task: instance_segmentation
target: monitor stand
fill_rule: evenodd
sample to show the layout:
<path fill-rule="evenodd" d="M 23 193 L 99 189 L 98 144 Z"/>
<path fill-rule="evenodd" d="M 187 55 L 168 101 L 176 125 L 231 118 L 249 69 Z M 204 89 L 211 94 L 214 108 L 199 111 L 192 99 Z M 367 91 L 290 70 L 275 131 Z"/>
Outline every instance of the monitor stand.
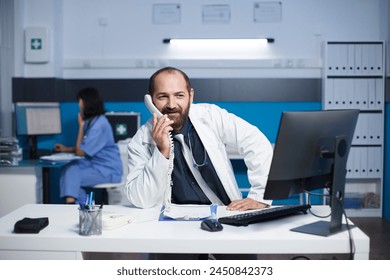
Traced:
<path fill-rule="evenodd" d="M 37 136 L 35 135 L 30 135 L 28 136 L 29 146 L 29 159 L 37 159 Z"/>
<path fill-rule="evenodd" d="M 29 146 L 29 159 L 35 160 L 33 159 L 38 159 L 42 156 L 49 155 L 53 153 L 53 151 L 51 150 L 37 149 L 37 136 L 35 135 L 30 135 L 28 136 Z"/>
<path fill-rule="evenodd" d="M 324 221 L 320 221 L 294 228 L 291 229 L 291 231 L 309 234 L 313 235 L 317 235 L 326 237 L 349 229 L 355 227 L 355 225 L 353 225 L 341 224 L 341 226 L 338 230 L 334 231 L 331 231 L 330 226 L 330 222 Z"/>
<path fill-rule="evenodd" d="M 346 166 L 348 157 L 348 150 L 346 138 L 345 136 L 337 136 L 335 139 L 334 152 L 321 151 L 324 157 L 333 158 L 334 160 L 332 175 L 331 198 L 330 204 L 331 206 L 331 222 L 321 221 L 309 224 L 291 229 L 291 231 L 323 236 L 327 236 L 344 231 L 352 227 L 342 223 L 342 219 L 344 211 L 343 206 L 345 187 Z"/>

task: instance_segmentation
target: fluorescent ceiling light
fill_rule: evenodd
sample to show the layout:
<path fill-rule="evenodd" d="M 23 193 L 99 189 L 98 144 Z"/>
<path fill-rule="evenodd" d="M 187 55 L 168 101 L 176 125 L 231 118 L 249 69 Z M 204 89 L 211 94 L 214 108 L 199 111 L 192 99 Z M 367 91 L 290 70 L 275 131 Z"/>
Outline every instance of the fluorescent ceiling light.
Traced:
<path fill-rule="evenodd" d="M 168 39 L 163 39 L 163 43 L 167 44 L 182 45 L 187 45 L 185 44 L 192 45 L 196 44 L 203 45 L 216 45 L 220 44 L 237 45 L 259 45 L 269 43 L 273 43 L 275 39 L 271 38 L 248 38 L 234 39 L 232 38 L 224 39 L 208 38 L 210 39 L 204 38 L 197 38 L 199 39 L 191 38 L 166 38 Z"/>

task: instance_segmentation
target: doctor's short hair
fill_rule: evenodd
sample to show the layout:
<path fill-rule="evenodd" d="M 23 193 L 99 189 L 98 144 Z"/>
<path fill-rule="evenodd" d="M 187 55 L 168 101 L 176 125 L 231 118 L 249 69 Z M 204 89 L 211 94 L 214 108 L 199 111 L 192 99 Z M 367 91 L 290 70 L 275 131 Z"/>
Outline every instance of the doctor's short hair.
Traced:
<path fill-rule="evenodd" d="M 77 100 L 83 100 L 84 105 L 83 114 L 84 119 L 88 119 L 105 113 L 105 110 L 103 101 L 100 97 L 99 93 L 97 89 L 92 87 L 87 87 L 89 88 L 84 88 L 80 90 L 77 94 Z"/>
<path fill-rule="evenodd" d="M 186 87 L 188 92 L 190 92 L 192 87 L 191 86 L 190 80 L 186 73 L 181 70 L 177 68 L 168 66 L 169 67 L 165 67 L 158 70 L 150 77 L 149 82 L 148 93 L 153 96 L 155 89 L 155 80 L 158 75 L 164 72 L 172 73 L 175 72 L 179 72 L 183 77 L 186 83 Z"/>

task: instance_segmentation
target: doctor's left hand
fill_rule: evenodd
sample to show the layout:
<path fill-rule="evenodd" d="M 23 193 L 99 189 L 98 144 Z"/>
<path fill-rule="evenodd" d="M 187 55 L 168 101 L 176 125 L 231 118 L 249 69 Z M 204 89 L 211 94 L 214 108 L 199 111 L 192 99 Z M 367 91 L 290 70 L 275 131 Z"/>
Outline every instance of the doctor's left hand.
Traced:
<path fill-rule="evenodd" d="M 244 198 L 246 199 L 235 200 L 230 203 L 227 207 L 226 209 L 232 211 L 236 210 L 241 211 L 256 209 L 266 208 L 270 206 L 250 198 Z"/>

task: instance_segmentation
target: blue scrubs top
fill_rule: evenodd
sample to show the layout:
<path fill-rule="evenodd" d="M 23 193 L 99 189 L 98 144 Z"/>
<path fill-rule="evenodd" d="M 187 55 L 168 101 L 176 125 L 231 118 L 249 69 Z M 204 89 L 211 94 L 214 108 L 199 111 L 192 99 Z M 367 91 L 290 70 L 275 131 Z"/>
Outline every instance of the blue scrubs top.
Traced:
<path fill-rule="evenodd" d="M 105 177 L 111 178 L 110 182 L 120 182 L 122 175 L 122 164 L 118 148 L 114 141 L 112 129 L 107 119 L 103 114 L 94 118 L 89 128 L 87 120 L 84 127 L 84 138 L 79 146 L 85 153 L 85 159 L 88 160 L 93 167 L 95 169 Z"/>

